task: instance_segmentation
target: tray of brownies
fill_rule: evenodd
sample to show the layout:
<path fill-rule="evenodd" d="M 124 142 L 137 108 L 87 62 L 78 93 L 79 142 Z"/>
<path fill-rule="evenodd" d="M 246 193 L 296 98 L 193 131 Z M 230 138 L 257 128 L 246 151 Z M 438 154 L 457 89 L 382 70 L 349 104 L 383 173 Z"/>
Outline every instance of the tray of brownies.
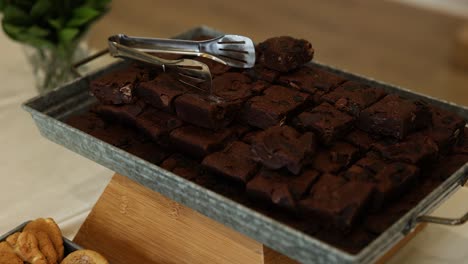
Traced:
<path fill-rule="evenodd" d="M 235 68 L 201 57 L 189 57 L 208 65 L 212 78 L 211 93 L 197 92 L 157 66 L 128 60 L 118 62 L 25 103 L 24 108 L 31 114 L 43 136 L 236 230 L 292 258 L 305 263 L 369 263 L 381 256 L 423 220 L 443 222 L 426 216 L 467 180 L 468 132 L 465 126 L 468 119 L 468 109 L 312 61 L 314 51 L 310 42 L 290 37 L 273 37 L 256 45 L 256 63 L 252 68 Z M 223 34 L 202 26 L 177 37 L 183 39 L 208 39 Z"/>

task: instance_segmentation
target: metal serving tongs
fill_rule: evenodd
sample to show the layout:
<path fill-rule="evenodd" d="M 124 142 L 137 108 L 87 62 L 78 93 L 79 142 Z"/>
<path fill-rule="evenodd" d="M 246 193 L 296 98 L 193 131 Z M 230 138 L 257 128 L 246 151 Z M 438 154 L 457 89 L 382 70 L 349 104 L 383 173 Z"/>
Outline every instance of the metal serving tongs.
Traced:
<path fill-rule="evenodd" d="M 196 88 L 200 90 L 206 91 L 206 86 L 211 87 L 211 75 L 209 69 L 205 64 L 198 61 L 188 59 L 170 60 L 163 59 L 147 53 L 169 53 L 187 55 L 201 56 L 232 67 L 245 68 L 253 67 L 255 63 L 255 48 L 252 40 L 244 36 L 232 35 L 225 35 L 213 39 L 202 41 L 195 41 L 167 39 L 131 37 L 121 34 L 109 37 L 109 49 L 112 56 L 117 57 L 125 57 L 142 61 L 153 64 L 160 65 L 165 69 L 166 66 L 175 68 L 179 76 L 179 81 Z"/>
<path fill-rule="evenodd" d="M 179 81 L 196 89 L 205 93 L 211 93 L 211 82 L 212 80 L 210 71 L 207 65 L 201 62 L 189 59 L 183 59 L 171 60 L 163 59 L 158 57 L 138 50 L 121 43 L 120 42 L 120 35 L 110 36 L 108 40 L 109 53 L 114 57 L 128 58 L 160 66 L 166 71 L 166 68 L 173 68 Z"/>
<path fill-rule="evenodd" d="M 146 38 L 138 37 L 131 37 L 121 34 L 110 37 L 119 43 L 138 50 L 144 52 L 171 53 L 185 55 L 201 56 L 232 67 L 243 68 L 249 68 L 254 66 L 255 62 L 255 47 L 251 39 L 240 35 L 224 35 L 212 39 L 201 41 L 195 41 L 172 39 Z"/>

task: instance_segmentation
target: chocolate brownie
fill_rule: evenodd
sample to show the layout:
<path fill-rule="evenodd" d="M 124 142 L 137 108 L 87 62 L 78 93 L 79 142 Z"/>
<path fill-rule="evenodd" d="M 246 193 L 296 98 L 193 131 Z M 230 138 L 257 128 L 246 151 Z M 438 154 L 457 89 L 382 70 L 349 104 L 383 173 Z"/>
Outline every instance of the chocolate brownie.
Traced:
<path fill-rule="evenodd" d="M 264 65 L 257 64 L 250 68 L 243 71 L 254 80 L 258 80 L 265 81 L 271 83 L 272 83 L 276 82 L 279 77 L 281 73 L 275 70 L 270 69 L 263 66 Z"/>
<path fill-rule="evenodd" d="M 170 156 L 161 163 L 161 167 L 167 170 L 172 172 L 177 175 L 189 180 L 193 180 L 200 175 L 200 166 L 198 162 L 182 155 L 183 154 L 177 153 Z"/>
<path fill-rule="evenodd" d="M 367 132 L 386 136 L 390 136 L 402 140 L 411 132 L 429 126 L 432 122 L 432 115 L 427 105 L 420 101 L 411 101 L 394 94 L 391 94 L 361 112 L 359 116 L 358 123 L 359 128 Z"/>
<path fill-rule="evenodd" d="M 252 90 L 251 79 L 246 75 L 241 73 L 233 72 L 229 72 L 221 75 L 215 78 L 212 83 L 212 91 L 214 95 L 228 101 L 245 100 L 252 96 Z"/>
<path fill-rule="evenodd" d="M 187 89 L 184 85 L 170 75 L 168 74 L 161 74 L 153 80 L 145 82 L 141 82 L 137 87 L 135 91 L 137 95 L 150 105 L 158 109 L 168 112 L 174 112 L 174 108 L 173 103 L 176 98 L 184 93 Z"/>
<path fill-rule="evenodd" d="M 272 85 L 268 82 L 262 80 L 258 80 L 254 82 L 253 82 L 251 86 L 251 90 L 254 95 L 258 95 L 264 93 L 262 92 L 268 88 Z"/>
<path fill-rule="evenodd" d="M 210 96 L 195 94 L 184 94 L 175 100 L 176 111 L 179 118 L 189 123 L 206 128 L 215 129 L 219 129 L 227 126 L 234 118 L 239 111 L 244 101 L 252 96 L 252 88 L 251 79 L 244 74 L 233 72 L 228 72 L 216 77 L 213 81 L 212 95 Z"/>
<path fill-rule="evenodd" d="M 335 174 L 346 168 L 350 165 L 357 159 L 359 154 L 359 150 L 355 147 L 350 144 L 343 142 L 336 142 L 332 147 L 319 150 L 313 159 L 313 167 L 318 170 L 325 173 L 330 173 Z"/>
<path fill-rule="evenodd" d="M 287 85 L 296 89 L 313 94 L 318 90 L 327 93 L 331 91 L 339 85 L 345 81 L 345 79 L 335 74 L 318 68 L 310 65 L 305 65 L 294 71 L 287 74 L 280 75 L 278 82 L 282 84 Z"/>
<path fill-rule="evenodd" d="M 300 208 L 307 214 L 320 219 L 325 223 L 329 223 L 333 226 L 343 230 L 349 230 L 362 214 L 368 203 L 374 188 L 371 184 L 359 181 L 348 181 L 341 177 L 329 174 L 323 174 L 320 178 L 312 187 L 308 196 L 299 202 Z"/>
<path fill-rule="evenodd" d="M 254 131 L 250 131 L 247 133 L 241 138 L 243 142 L 244 142 L 250 145 L 252 144 L 254 140 L 257 135 L 258 134 L 262 132 L 262 130 L 252 130 Z"/>
<path fill-rule="evenodd" d="M 278 80 L 279 83 L 313 95 L 314 101 L 318 102 L 323 94 L 327 93 L 334 89 L 334 88 L 346 80 L 330 72 L 325 71 L 311 66 L 303 66 L 296 70 L 287 74 L 281 75 Z"/>
<path fill-rule="evenodd" d="M 325 145 L 330 145 L 334 141 L 344 136 L 352 127 L 354 118 L 351 116 L 338 110 L 328 103 L 325 102 L 316 107 L 302 113 L 297 116 L 293 121 L 296 127 L 307 130 L 311 130 L 315 132 L 320 139 L 320 142 Z"/>
<path fill-rule="evenodd" d="M 361 111 L 385 96 L 386 94 L 382 89 L 369 86 L 365 84 L 353 81 L 348 81 L 341 85 L 331 92 L 323 96 L 322 99 L 334 105 L 338 109 L 346 112 L 354 116 L 358 117 Z"/>
<path fill-rule="evenodd" d="M 298 132 L 293 128 L 285 125 L 286 126 L 275 126 L 267 129 L 256 134 L 252 141 L 252 158 L 261 163 L 266 167 L 270 169 L 279 169 L 284 167 L 294 174 L 298 174 L 301 170 L 303 166 L 310 162 L 310 158 L 316 149 L 316 142 L 314 133 L 308 132 L 302 134 Z"/>
<path fill-rule="evenodd" d="M 306 170 L 302 173 L 296 176 L 285 172 L 268 170 L 264 168 L 257 173 L 248 183 L 246 187 L 247 194 L 254 198 L 269 202 L 288 209 L 294 209 L 296 205 L 296 201 L 306 195 L 312 185 L 319 178 L 319 173 L 315 170 Z"/>
<path fill-rule="evenodd" d="M 380 209 L 383 205 L 396 198 L 410 187 L 416 180 L 419 175 L 419 170 L 416 166 L 399 162 L 390 162 L 388 163 L 378 158 L 370 156 L 367 156 L 359 161 L 344 173 L 344 177 L 352 181 L 360 181 L 369 183 L 375 185 L 375 192 L 372 201 L 372 208 L 376 210 Z"/>
<path fill-rule="evenodd" d="M 438 147 L 436 143 L 429 137 L 421 133 L 414 133 L 406 138 L 404 141 L 399 142 L 395 142 L 392 140 L 387 140 L 389 141 L 382 140 L 374 144 L 372 148 L 378 152 L 381 156 L 388 160 L 405 162 L 415 164 L 423 165 L 435 160 L 438 154 Z"/>
<path fill-rule="evenodd" d="M 463 131 L 463 135 L 460 138 L 458 143 L 453 146 L 452 153 L 459 154 L 467 154 L 468 156 L 468 128 L 466 127 L 461 131 Z"/>
<path fill-rule="evenodd" d="M 145 72 L 135 67 L 130 67 L 118 70 L 90 82 L 90 91 L 102 104 L 114 104 L 118 105 L 123 104 L 130 104 L 136 102 L 135 89 L 141 81 L 147 81 L 149 77 L 143 73 Z"/>
<path fill-rule="evenodd" d="M 194 57 L 193 59 L 203 63 L 207 65 L 209 68 L 212 75 L 220 75 L 224 73 L 225 73 L 231 69 L 231 67 L 227 65 L 225 65 L 210 59 L 202 57 Z"/>
<path fill-rule="evenodd" d="M 430 109 L 432 113 L 432 121 L 433 125 L 426 130 L 425 134 L 429 137 L 435 142 L 436 142 L 441 152 L 447 153 L 452 146 L 458 142 L 463 133 L 463 130 L 466 124 L 465 120 L 459 116 L 455 114 L 437 107 L 431 106 Z"/>
<path fill-rule="evenodd" d="M 274 85 L 264 91 L 264 95 L 251 98 L 244 104 L 241 119 L 245 121 L 252 126 L 264 129 L 279 124 L 285 120 L 287 116 L 299 108 L 306 104 L 309 99 L 308 95 L 282 86 Z"/>
<path fill-rule="evenodd" d="M 435 163 L 431 165 L 431 169 L 428 172 L 430 178 L 438 179 L 443 180 L 447 179 L 449 177 L 459 169 L 466 163 L 468 162 L 468 155 L 458 154 L 453 155 L 445 156 Z"/>
<path fill-rule="evenodd" d="M 373 144 L 377 143 L 377 139 L 373 138 L 372 135 L 369 134 L 359 129 L 354 129 L 344 137 L 344 140 L 349 143 L 350 143 L 359 148 L 362 153 L 366 153 L 369 149 L 370 150 Z"/>
<path fill-rule="evenodd" d="M 69 117 L 66 121 L 68 125 L 69 125 L 84 132 L 89 134 L 94 131 L 100 129 L 104 129 L 108 126 L 104 120 L 96 114 L 91 112 L 87 112 L 89 113 Z"/>
<path fill-rule="evenodd" d="M 158 165 L 170 154 L 156 143 L 149 141 L 135 140 L 131 140 L 127 145 L 123 147 L 126 151 L 153 164 Z"/>
<path fill-rule="evenodd" d="M 93 107 L 93 111 L 103 118 L 110 121 L 116 121 L 123 124 L 126 124 L 131 126 L 135 126 L 137 116 L 145 109 L 145 105 L 142 101 L 138 101 L 138 102 L 134 104 L 118 105 L 111 105 L 99 104 Z"/>
<path fill-rule="evenodd" d="M 184 126 L 173 130 L 170 134 L 170 141 L 173 145 L 172 146 L 183 153 L 190 155 L 195 158 L 201 158 L 213 152 L 224 148 L 225 144 L 234 139 L 235 139 L 235 132 L 231 129 L 226 129 L 218 131 L 214 131 L 194 126 Z"/>
<path fill-rule="evenodd" d="M 174 129 L 179 127 L 183 125 L 183 124 L 177 117 L 173 115 L 156 109 L 151 107 L 147 107 L 140 115 L 136 117 L 135 124 L 138 129 L 147 135 L 156 142 L 166 145 L 169 133 Z"/>
<path fill-rule="evenodd" d="M 234 141 L 227 146 L 224 150 L 210 154 L 203 159 L 202 164 L 209 169 L 214 172 L 241 182 L 243 183 L 247 183 L 257 170 L 257 164 L 251 157 L 250 146 L 240 141 Z"/>
<path fill-rule="evenodd" d="M 257 49 L 257 57 L 258 63 L 270 69 L 282 72 L 289 72 L 312 60 L 314 51 L 310 42 L 302 39 L 297 39 L 287 36 L 281 36 L 268 39 L 258 44 Z"/>
<path fill-rule="evenodd" d="M 205 96 L 197 94 L 185 94 L 178 97 L 175 101 L 175 105 L 177 116 L 182 120 L 191 124 L 205 128 L 213 129 L 217 130 L 225 127 L 231 123 L 241 107 L 241 101 L 227 101 L 221 98 L 214 96 Z"/>

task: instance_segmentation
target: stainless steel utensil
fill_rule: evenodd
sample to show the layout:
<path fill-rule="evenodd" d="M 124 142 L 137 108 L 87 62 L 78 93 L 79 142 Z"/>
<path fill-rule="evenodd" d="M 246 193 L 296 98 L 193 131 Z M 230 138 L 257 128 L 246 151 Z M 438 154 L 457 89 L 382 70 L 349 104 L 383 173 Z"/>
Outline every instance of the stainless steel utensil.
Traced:
<path fill-rule="evenodd" d="M 191 55 L 203 57 L 210 59 L 228 66 L 240 68 L 249 68 L 254 66 L 256 57 L 255 54 L 255 47 L 253 41 L 249 38 L 238 35 L 223 35 L 212 39 L 201 41 L 195 41 L 172 39 L 144 38 L 128 36 L 121 34 L 110 37 L 115 41 L 126 46 L 145 52 L 172 53 L 184 55 Z"/>
<path fill-rule="evenodd" d="M 166 71 L 166 68 L 173 68 L 177 79 L 181 82 L 198 90 L 205 93 L 211 93 L 211 83 L 212 79 L 210 71 L 207 65 L 201 62 L 189 59 L 183 59 L 171 60 L 163 59 L 128 46 L 127 44 L 121 44 L 119 35 L 109 37 L 108 41 L 109 51 L 113 57 L 117 57 L 128 58 L 160 66 Z"/>

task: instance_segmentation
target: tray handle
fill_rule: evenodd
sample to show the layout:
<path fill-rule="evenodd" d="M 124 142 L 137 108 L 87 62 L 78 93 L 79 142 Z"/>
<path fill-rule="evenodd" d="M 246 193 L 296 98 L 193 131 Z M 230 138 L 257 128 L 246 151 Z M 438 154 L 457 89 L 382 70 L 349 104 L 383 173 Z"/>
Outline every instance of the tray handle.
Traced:
<path fill-rule="evenodd" d="M 72 66 L 72 69 L 77 76 L 82 77 L 82 75 L 83 74 L 79 73 L 78 68 L 110 52 L 108 48 L 105 49 L 101 50 L 79 61 L 74 63 Z"/>
<path fill-rule="evenodd" d="M 425 223 L 429 223 L 445 225 L 453 226 L 462 225 L 466 222 L 468 221 L 468 212 L 466 212 L 462 217 L 458 218 L 450 218 L 433 216 L 427 215 L 423 215 L 419 216 L 416 218 L 416 222 Z"/>

